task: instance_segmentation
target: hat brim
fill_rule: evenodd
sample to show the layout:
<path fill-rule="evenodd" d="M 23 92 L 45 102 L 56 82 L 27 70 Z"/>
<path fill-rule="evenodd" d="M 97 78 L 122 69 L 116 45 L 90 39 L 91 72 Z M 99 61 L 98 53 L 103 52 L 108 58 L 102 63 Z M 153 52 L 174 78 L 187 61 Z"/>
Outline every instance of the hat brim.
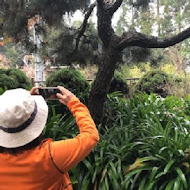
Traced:
<path fill-rule="evenodd" d="M 48 114 L 48 108 L 47 104 L 42 96 L 34 95 L 36 96 L 32 96 L 32 97 L 35 101 L 37 105 L 37 113 L 34 119 L 30 125 L 20 132 L 14 133 L 9 133 L 5 132 L 2 130 L 0 130 L 0 146 L 7 148 L 15 148 L 23 146 L 29 143 L 38 137 L 42 132 L 45 126 L 47 120 Z"/>

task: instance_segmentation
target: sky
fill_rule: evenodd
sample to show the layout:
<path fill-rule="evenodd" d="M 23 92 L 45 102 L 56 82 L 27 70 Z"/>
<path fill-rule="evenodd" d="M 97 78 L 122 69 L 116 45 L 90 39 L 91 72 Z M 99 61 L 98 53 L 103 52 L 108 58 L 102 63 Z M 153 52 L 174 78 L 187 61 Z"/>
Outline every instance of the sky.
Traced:
<path fill-rule="evenodd" d="M 70 19 L 71 24 L 73 21 L 83 21 L 84 17 L 81 11 L 77 10 L 79 11 L 76 11 L 72 17 Z M 120 15 L 120 10 L 122 9 L 118 9 L 115 13 L 112 20 L 112 25 L 115 26 L 116 26 L 118 20 Z M 97 10 L 96 7 L 93 11 L 92 16 L 92 20 L 96 25 L 97 21 L 97 17 L 96 14 Z"/>

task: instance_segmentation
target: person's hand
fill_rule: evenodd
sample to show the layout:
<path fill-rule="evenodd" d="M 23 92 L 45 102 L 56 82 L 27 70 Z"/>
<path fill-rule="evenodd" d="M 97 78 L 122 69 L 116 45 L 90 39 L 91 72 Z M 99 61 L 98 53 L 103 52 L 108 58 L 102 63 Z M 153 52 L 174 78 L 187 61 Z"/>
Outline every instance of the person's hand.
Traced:
<path fill-rule="evenodd" d="M 67 105 L 67 104 L 71 99 L 76 97 L 74 94 L 67 89 L 61 86 L 58 86 L 58 88 L 61 92 L 62 93 L 57 93 L 56 95 L 59 99 L 59 101 L 63 104 Z"/>
<path fill-rule="evenodd" d="M 33 95 L 39 95 L 38 89 L 42 88 L 39 86 L 35 86 L 37 87 L 32 87 L 31 91 L 30 89 L 30 94 Z"/>

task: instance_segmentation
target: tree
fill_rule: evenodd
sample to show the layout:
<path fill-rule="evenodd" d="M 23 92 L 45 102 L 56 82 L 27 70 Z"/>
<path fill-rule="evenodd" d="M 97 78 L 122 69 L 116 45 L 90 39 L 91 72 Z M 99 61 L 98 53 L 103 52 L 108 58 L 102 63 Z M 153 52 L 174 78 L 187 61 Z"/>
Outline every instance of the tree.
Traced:
<path fill-rule="evenodd" d="M 14 40 L 15 46 L 18 46 L 18 41 L 20 46 L 24 46 L 27 50 L 28 54 L 36 52 L 36 47 L 33 41 L 33 32 L 32 34 L 28 32 L 29 25 L 28 18 L 34 25 L 34 16 L 39 14 L 41 19 L 42 17 L 43 24 L 35 24 L 35 30 L 38 35 L 43 36 L 42 49 L 38 50 L 38 54 L 41 54 L 41 57 L 47 57 L 52 58 L 53 61 L 56 56 L 56 63 L 53 64 L 61 65 L 70 65 L 73 63 L 87 64 L 88 63 L 95 62 L 99 63 L 98 50 L 97 52 L 99 42 L 97 32 L 92 26 L 92 24 L 88 24 L 84 27 L 80 28 L 80 31 L 73 27 L 68 26 L 66 22 L 64 16 L 66 13 L 70 15 L 77 10 L 81 10 L 85 12 L 88 4 L 89 4 L 89 0 L 81 0 L 83 1 L 76 0 L 72 1 L 68 0 L 61 1 L 57 0 L 45 0 L 41 1 L 35 0 L 26 0 L 10 1 L 0 0 L 0 5 L 2 5 L 0 10 L 0 26 L 1 24 L 1 20 L 3 20 L 3 30 L 4 36 L 11 36 Z M 91 12 L 90 12 L 85 16 L 89 17 Z M 45 40 L 48 43 L 44 43 Z M 3 19 L 1 19 L 2 15 Z"/>
<path fill-rule="evenodd" d="M 41 1 L 37 0 L 19 0 L 15 1 L 9 0 L 0 0 L 1 9 L 0 10 L 0 16 L 3 15 L 3 31 L 6 35 L 14 37 L 15 42 L 16 41 L 24 41 L 28 44 L 28 19 L 31 18 L 36 15 L 40 15 L 45 22 L 48 23 L 49 26 L 53 26 L 59 24 L 63 21 L 63 16 L 66 12 L 71 14 L 77 10 L 80 9 L 80 10 L 84 10 L 87 6 L 89 4 L 89 0 L 66 0 L 62 1 L 58 0 L 45 0 Z"/>
<path fill-rule="evenodd" d="M 112 26 L 112 18 L 114 14 L 124 1 L 125 0 L 97 0 L 98 35 L 102 42 L 103 48 L 101 63 L 95 80 L 92 85 L 89 100 L 89 108 L 96 122 L 99 123 L 103 114 L 103 108 L 104 104 L 111 80 L 117 67 L 117 63 L 121 60 L 122 52 L 124 49 L 128 51 L 128 47 L 157 48 L 165 48 L 176 44 L 190 37 L 190 27 L 182 31 L 183 26 L 178 24 L 175 28 L 180 29 L 178 34 L 171 37 L 164 37 L 168 34 L 163 26 L 163 24 L 169 25 L 166 23 L 160 22 L 160 33 L 163 34 L 162 38 L 152 36 L 146 33 L 144 34 L 136 31 L 133 27 L 126 32 L 124 31 L 120 36 L 116 34 Z M 22 0 L 13 1 L 9 0 L 3 2 L 3 4 L 5 17 L 4 18 L 3 26 L 9 28 L 9 32 L 14 34 L 18 41 L 23 38 L 23 37 L 26 32 L 27 23 L 25 19 L 31 17 L 35 14 L 41 14 L 50 27 L 58 22 L 63 21 L 62 16 L 65 12 L 73 11 L 83 7 L 83 10 L 88 1 L 86 0 L 81 1 L 77 0 L 74 1 L 44 0 L 42 4 L 41 1 L 35 0 L 26 1 Z M 69 55 L 71 56 L 79 50 L 80 42 L 81 39 L 85 39 L 84 33 L 87 27 L 87 21 L 96 3 L 93 3 L 85 14 L 84 21 L 75 38 L 76 42 L 73 51 Z M 143 6 L 144 9 L 151 0 L 128 0 L 128 2 L 135 7 Z M 183 0 L 183 6 L 180 11 L 177 11 L 180 19 L 182 14 L 182 10 L 188 12 L 189 1 Z M 168 11 L 172 10 L 172 14 L 176 9 L 171 9 L 174 1 L 172 0 L 166 0 L 172 4 L 165 6 L 169 18 L 172 18 Z M 13 31 L 8 27 L 17 26 L 17 31 Z M 12 25 L 8 25 L 8 20 L 10 23 L 12 19 Z M 135 16 L 132 22 L 133 23 L 135 22 Z M 46 11 L 49 10 L 54 10 L 52 15 L 52 11 Z M 181 4 L 177 4 L 178 8 Z M 70 43 L 73 43 L 72 39 Z M 159 10 L 157 14 L 159 15 Z M 17 22 L 17 18 L 19 18 Z"/>
<path fill-rule="evenodd" d="M 101 40 L 103 44 L 103 52 L 101 65 L 99 65 L 99 69 L 95 80 L 93 84 L 92 84 L 89 101 L 89 107 L 92 115 L 96 122 L 96 123 L 100 123 L 103 113 L 103 108 L 106 97 L 112 77 L 116 68 L 117 61 L 120 59 L 121 53 L 124 49 L 132 46 L 136 46 L 146 48 L 165 48 L 176 44 L 190 37 L 190 27 L 175 35 L 171 37 L 163 38 L 156 37 L 140 33 L 135 30 L 130 30 L 124 33 L 120 36 L 116 35 L 112 27 L 112 19 L 113 15 L 123 2 L 123 0 L 117 0 L 113 1 L 109 0 L 105 1 L 101 0 L 97 0 L 97 6 L 98 28 L 98 33 Z"/>
<path fill-rule="evenodd" d="M 80 37 L 80 32 L 77 32 L 82 29 L 80 28 L 76 28 L 74 24 L 72 28 L 67 25 L 62 25 L 55 27 L 47 27 L 46 31 L 46 35 L 44 38 L 46 39 L 47 43 L 43 46 L 44 48 L 43 54 L 51 58 L 52 57 L 53 59 L 52 64 L 59 65 L 66 65 L 81 64 L 79 65 L 84 66 L 88 64 L 99 64 L 99 57 L 98 46 L 100 42 L 98 38 L 98 34 L 93 25 L 93 23 L 89 23 L 86 27 L 84 32 Z"/>

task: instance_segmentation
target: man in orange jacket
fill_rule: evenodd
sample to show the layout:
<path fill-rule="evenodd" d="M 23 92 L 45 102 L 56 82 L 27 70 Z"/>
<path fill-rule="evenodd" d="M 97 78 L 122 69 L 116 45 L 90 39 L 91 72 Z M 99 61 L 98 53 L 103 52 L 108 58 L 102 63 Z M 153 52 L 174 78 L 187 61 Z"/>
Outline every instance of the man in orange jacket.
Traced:
<path fill-rule="evenodd" d="M 86 157 L 95 146 L 99 140 L 99 135 L 93 120 L 86 106 L 82 104 L 76 96 L 68 90 L 63 87 L 58 87 L 61 92 L 57 94 L 59 101 L 68 107 L 75 118 L 80 132 L 74 139 L 62 140 L 53 142 L 50 138 L 42 141 L 40 139 L 40 135 L 42 132 L 46 122 L 48 113 L 48 108 L 46 103 L 42 96 L 35 95 L 38 89 L 36 86 L 29 92 L 23 89 L 8 90 L 4 94 L 0 96 L 0 190 L 8 190 L 12 189 L 19 190 L 72 190 L 71 182 L 68 173 L 68 171 Z"/>

